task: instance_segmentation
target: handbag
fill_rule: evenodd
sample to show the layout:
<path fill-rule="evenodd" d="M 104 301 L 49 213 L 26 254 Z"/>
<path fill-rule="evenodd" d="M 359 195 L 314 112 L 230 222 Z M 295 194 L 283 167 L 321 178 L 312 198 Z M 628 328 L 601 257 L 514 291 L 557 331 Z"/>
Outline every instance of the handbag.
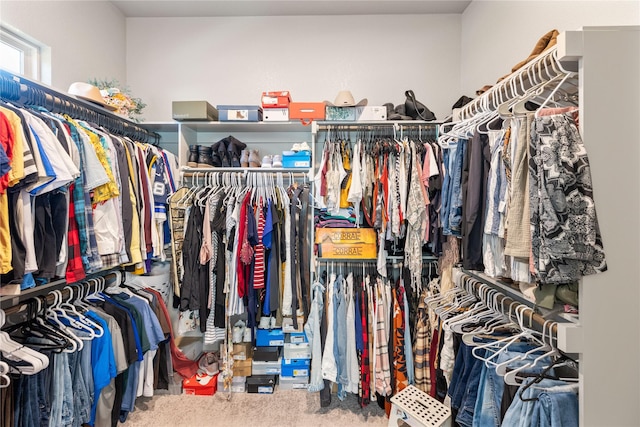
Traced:
<path fill-rule="evenodd" d="M 405 104 L 405 114 L 415 120 L 420 120 L 429 121 L 436 120 L 435 114 L 428 109 L 424 104 L 416 100 L 413 90 L 408 90 L 404 92 L 406 97 Z"/>

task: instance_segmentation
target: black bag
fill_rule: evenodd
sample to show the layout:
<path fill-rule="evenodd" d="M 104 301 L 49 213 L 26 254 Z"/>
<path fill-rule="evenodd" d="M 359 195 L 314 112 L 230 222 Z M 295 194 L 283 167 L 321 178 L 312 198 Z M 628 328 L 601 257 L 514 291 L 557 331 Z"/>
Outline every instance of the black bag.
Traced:
<path fill-rule="evenodd" d="M 420 120 L 429 121 L 436 120 L 435 116 L 425 105 L 420 102 L 416 100 L 414 92 L 411 90 L 404 91 L 406 96 L 405 107 L 405 114 L 415 120 Z"/>

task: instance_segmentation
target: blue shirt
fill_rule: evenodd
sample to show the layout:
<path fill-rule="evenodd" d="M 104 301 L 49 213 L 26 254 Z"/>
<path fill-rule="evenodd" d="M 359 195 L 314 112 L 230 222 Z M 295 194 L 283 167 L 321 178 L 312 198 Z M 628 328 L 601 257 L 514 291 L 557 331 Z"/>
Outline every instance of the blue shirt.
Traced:
<path fill-rule="evenodd" d="M 101 391 L 105 387 L 110 383 L 111 379 L 117 377 L 117 371 L 111 335 L 106 322 L 93 311 L 87 311 L 86 315 L 99 324 L 103 329 L 104 333 L 99 337 L 95 337 L 92 341 L 91 358 L 94 386 L 94 400 L 92 404 L 91 412 L 90 425 L 94 425 L 97 405 Z"/>

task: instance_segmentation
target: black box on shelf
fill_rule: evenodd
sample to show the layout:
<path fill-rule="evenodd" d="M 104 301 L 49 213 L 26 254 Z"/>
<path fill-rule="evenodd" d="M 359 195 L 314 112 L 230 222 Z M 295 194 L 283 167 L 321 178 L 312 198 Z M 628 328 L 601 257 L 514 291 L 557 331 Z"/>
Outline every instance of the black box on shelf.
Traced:
<path fill-rule="evenodd" d="M 274 346 L 260 346 L 258 347 L 254 347 L 253 352 L 253 360 L 262 361 L 277 361 L 280 356 L 280 347 Z"/>

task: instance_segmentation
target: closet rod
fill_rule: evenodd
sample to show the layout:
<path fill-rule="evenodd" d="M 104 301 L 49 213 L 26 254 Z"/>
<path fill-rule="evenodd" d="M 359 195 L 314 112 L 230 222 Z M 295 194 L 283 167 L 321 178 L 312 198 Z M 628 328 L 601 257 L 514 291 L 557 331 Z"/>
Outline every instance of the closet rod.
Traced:
<path fill-rule="evenodd" d="M 53 113 L 67 114 L 74 118 L 85 120 L 104 128 L 115 134 L 129 137 L 137 141 L 159 143 L 160 137 L 158 133 L 147 130 L 133 122 L 92 103 L 58 91 L 46 85 L 12 73 L 0 68 L 0 97 L 8 101 L 26 106 L 37 106 L 42 107 Z"/>
<path fill-rule="evenodd" d="M 7 318 L 5 326 L 13 325 L 27 321 L 26 314 L 30 305 L 29 301 L 39 298 L 44 298 L 43 304 L 49 305 L 53 303 L 54 299 L 53 291 L 59 290 L 62 294 L 63 298 L 67 298 L 71 295 L 69 289 L 64 289 L 69 286 L 79 286 L 90 287 L 95 279 L 102 277 L 108 282 L 118 277 L 114 271 L 107 273 L 99 273 L 88 277 L 79 282 L 69 283 L 62 281 L 62 283 L 56 283 L 55 286 L 45 287 L 39 294 L 30 294 L 18 303 L 3 310 Z M 13 315 L 14 318 L 10 320 Z"/>
<path fill-rule="evenodd" d="M 495 111 L 499 105 L 520 97 L 524 93 L 539 83 L 546 82 L 561 76 L 575 73 L 575 70 L 568 70 L 557 58 L 557 47 L 553 46 L 530 61 L 521 68 L 512 73 L 505 78 L 494 85 L 484 93 L 462 107 L 461 112 L 461 119 L 467 119 L 479 113 L 490 111 Z"/>
<path fill-rule="evenodd" d="M 524 326 L 542 333 L 550 334 L 552 340 L 557 342 L 557 323 L 564 323 L 568 320 L 558 317 L 556 312 L 550 312 L 544 316 L 535 310 L 540 307 L 532 307 L 513 297 L 505 294 L 502 287 L 487 280 L 482 280 L 477 276 L 462 269 L 463 273 L 461 281 L 465 282 L 470 279 L 473 286 L 474 295 L 481 300 L 487 294 L 479 292 L 483 285 L 487 285 L 498 292 L 497 299 L 498 306 L 500 307 L 505 315 L 511 315 L 513 319 L 518 305 L 526 307 L 522 309 Z M 550 322 L 554 322 L 549 326 L 544 326 Z M 462 282 L 459 286 L 466 288 Z M 488 303 L 492 303 L 492 301 L 484 301 Z"/>
<path fill-rule="evenodd" d="M 386 122 L 382 122 L 373 124 L 370 123 L 356 124 L 349 123 L 341 124 L 338 122 L 334 122 L 330 124 L 326 123 L 318 123 L 317 126 L 318 131 L 343 130 L 365 131 L 369 130 L 392 129 L 400 130 L 404 128 L 419 129 L 417 128 L 430 129 L 437 129 L 442 122 L 436 121 L 431 122 L 421 121 L 390 121 Z"/>
<path fill-rule="evenodd" d="M 276 175 L 281 173 L 284 177 L 289 175 L 309 178 L 310 172 L 306 170 L 302 171 L 300 169 L 288 168 L 276 168 L 278 169 L 270 168 L 220 168 L 208 169 L 202 168 L 200 169 L 192 169 L 188 171 L 183 171 L 183 177 L 192 178 L 203 178 L 208 177 L 212 174 L 217 173 L 237 173 L 242 174 L 244 179 L 249 173 L 270 174 Z"/>

